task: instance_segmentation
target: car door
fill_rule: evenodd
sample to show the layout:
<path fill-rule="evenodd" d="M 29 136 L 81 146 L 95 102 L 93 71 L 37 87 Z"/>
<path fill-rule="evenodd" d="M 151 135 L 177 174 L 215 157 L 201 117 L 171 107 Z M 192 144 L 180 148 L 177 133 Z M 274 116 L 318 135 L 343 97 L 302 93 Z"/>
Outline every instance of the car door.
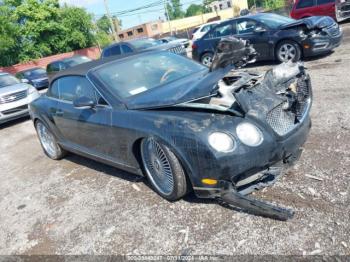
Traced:
<path fill-rule="evenodd" d="M 248 40 L 258 53 L 258 59 L 262 60 L 263 59 L 268 59 L 270 55 L 271 48 L 269 42 L 269 32 L 267 27 L 261 23 L 252 19 L 243 18 L 236 21 L 236 37 L 241 39 Z M 256 29 L 261 29 L 258 33 Z"/>
<path fill-rule="evenodd" d="M 319 14 L 323 16 L 330 16 L 334 18 L 335 18 L 335 0 L 316 0 L 317 2 L 317 7 L 319 11 Z"/>
<path fill-rule="evenodd" d="M 123 54 L 132 53 L 133 51 L 133 50 L 130 46 L 126 44 L 123 44 L 122 43 L 121 48 Z"/>
<path fill-rule="evenodd" d="M 100 95 L 93 85 L 84 77 L 80 76 L 67 76 L 58 79 L 59 99 L 57 106 L 57 110 L 54 117 L 55 122 L 58 129 L 68 146 L 96 155 L 107 156 L 111 149 L 111 141 L 108 139 L 111 126 L 111 117 L 112 109 Z M 73 101 L 78 98 L 83 96 L 91 99 L 96 102 L 96 107 L 87 109 L 75 108 L 73 105 Z"/>
<path fill-rule="evenodd" d="M 202 53 L 209 52 L 207 51 L 214 52 L 215 52 L 215 50 L 222 37 L 233 35 L 233 24 L 234 24 L 231 20 L 230 22 L 226 22 L 218 25 L 211 30 L 202 38 L 203 44 L 203 49 Z"/>
<path fill-rule="evenodd" d="M 320 15 L 317 8 L 316 1 L 317 0 L 299 0 L 297 4 L 295 5 L 294 14 L 293 16 L 298 19 L 299 19 L 311 16 Z"/>

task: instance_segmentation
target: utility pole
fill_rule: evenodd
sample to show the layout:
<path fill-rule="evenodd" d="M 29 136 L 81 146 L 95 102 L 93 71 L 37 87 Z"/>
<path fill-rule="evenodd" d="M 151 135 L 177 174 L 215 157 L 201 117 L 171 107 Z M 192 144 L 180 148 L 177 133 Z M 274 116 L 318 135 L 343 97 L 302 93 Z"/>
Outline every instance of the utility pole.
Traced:
<path fill-rule="evenodd" d="M 119 42 L 119 38 L 117 34 L 117 32 L 118 28 L 115 28 L 115 25 L 112 19 L 109 8 L 108 1 L 109 0 L 104 0 L 104 3 L 106 11 L 107 16 L 110 22 L 113 35 L 115 42 Z"/>
<path fill-rule="evenodd" d="M 169 26 L 169 30 L 171 35 L 172 35 L 172 31 L 170 17 L 169 12 L 167 6 L 167 0 L 163 0 L 164 4 L 165 14 L 166 14 Z"/>

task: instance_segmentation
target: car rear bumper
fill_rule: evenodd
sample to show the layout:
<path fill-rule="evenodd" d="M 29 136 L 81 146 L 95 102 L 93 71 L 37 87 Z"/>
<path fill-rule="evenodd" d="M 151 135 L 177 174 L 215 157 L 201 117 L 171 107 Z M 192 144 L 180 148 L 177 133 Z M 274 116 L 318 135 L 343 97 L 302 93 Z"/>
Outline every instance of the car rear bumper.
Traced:
<path fill-rule="evenodd" d="M 313 56 L 326 53 L 331 51 L 340 45 L 343 38 L 343 33 L 340 31 L 339 35 L 331 37 L 321 37 L 309 38 L 302 43 L 303 51 L 305 57 Z"/>

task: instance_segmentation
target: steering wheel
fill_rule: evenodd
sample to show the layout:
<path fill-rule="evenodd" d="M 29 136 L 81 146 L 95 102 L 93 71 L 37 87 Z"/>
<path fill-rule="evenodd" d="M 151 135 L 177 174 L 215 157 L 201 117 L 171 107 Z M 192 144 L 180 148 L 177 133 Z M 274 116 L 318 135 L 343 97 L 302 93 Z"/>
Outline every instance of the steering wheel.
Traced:
<path fill-rule="evenodd" d="M 160 83 L 163 83 L 168 80 L 171 76 L 172 75 L 174 76 L 179 73 L 174 69 L 172 68 L 170 69 L 168 69 L 163 75 L 160 80 Z"/>

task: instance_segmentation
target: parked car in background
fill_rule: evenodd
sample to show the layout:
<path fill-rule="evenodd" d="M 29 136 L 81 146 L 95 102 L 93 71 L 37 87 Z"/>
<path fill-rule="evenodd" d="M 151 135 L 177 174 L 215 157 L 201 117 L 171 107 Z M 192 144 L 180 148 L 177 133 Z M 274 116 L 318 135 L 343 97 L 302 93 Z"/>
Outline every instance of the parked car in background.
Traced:
<path fill-rule="evenodd" d="M 48 64 L 46 69 L 48 77 L 50 78 L 58 72 L 75 66 L 81 64 L 92 61 L 92 59 L 88 58 L 89 57 L 79 55 L 75 55 L 75 56 L 68 58 L 67 58 L 60 60 L 55 61 Z"/>
<path fill-rule="evenodd" d="M 350 0 L 336 0 L 336 18 L 338 22 L 340 22 L 342 21 L 350 18 Z"/>
<path fill-rule="evenodd" d="M 310 79 L 301 64 L 284 64 L 262 75 L 231 71 L 231 66 L 219 67 L 213 71 L 190 59 L 165 51 L 149 51 L 128 54 L 95 61 L 66 70 L 56 75 L 51 82 L 48 92 L 30 105 L 32 119 L 45 155 L 55 160 L 63 158 L 67 150 L 114 166 L 148 178 L 155 191 L 166 199 L 172 201 L 180 199 L 193 189 L 198 197 L 218 199 L 257 214 L 284 220 L 292 217 L 292 212 L 246 196 L 253 191 L 270 185 L 283 173 L 283 169 L 294 163 L 298 159 L 311 127 L 310 112 L 312 100 Z"/>
<path fill-rule="evenodd" d="M 297 19 L 301 19 L 313 16 L 329 16 L 333 18 L 334 19 L 336 19 L 335 4 L 335 0 L 296 0 L 294 3 L 291 13 L 291 17 Z"/>
<path fill-rule="evenodd" d="M 185 48 L 188 48 L 190 44 L 190 41 L 188 39 L 184 38 L 178 38 L 174 36 L 167 36 L 169 37 L 160 38 L 159 41 L 161 41 L 163 43 L 171 43 L 173 44 L 178 43 L 184 45 Z"/>
<path fill-rule="evenodd" d="M 137 39 L 116 43 L 113 44 L 103 49 L 101 56 L 101 58 L 104 58 L 113 56 L 117 56 L 130 53 L 137 52 L 145 50 L 166 50 L 180 55 L 187 56 L 186 50 L 182 43 L 173 43 L 171 42 L 166 44 L 159 40 L 151 38 L 143 38 L 141 39 Z"/>
<path fill-rule="evenodd" d="M 211 65 L 215 50 L 218 43 L 223 37 L 232 35 L 250 42 L 258 54 L 257 60 L 277 60 L 281 62 L 285 62 L 290 60 L 297 61 L 303 57 L 307 57 L 321 54 L 329 52 L 340 45 L 343 35 L 341 30 L 337 23 L 330 17 L 325 16 L 321 17 L 311 17 L 299 20 L 295 20 L 281 15 L 265 13 L 258 13 L 260 14 L 246 16 L 225 21 L 216 26 L 200 39 L 193 42 L 192 49 L 192 58 L 208 66 Z"/>
<path fill-rule="evenodd" d="M 21 82 L 19 79 L 12 75 L 7 73 L 0 73 L 0 124 L 4 123 L 8 121 L 23 117 L 28 115 L 28 104 L 37 99 L 40 95 L 36 89 L 32 86 L 26 83 Z"/>
<path fill-rule="evenodd" d="M 221 22 L 219 21 L 214 21 L 216 22 L 212 22 L 204 24 L 200 26 L 196 29 L 192 35 L 192 39 L 193 41 L 199 39 L 204 35 L 210 30 L 218 24 Z"/>
<path fill-rule="evenodd" d="M 27 80 L 29 84 L 30 84 L 36 88 L 38 90 L 42 89 L 47 88 L 49 83 L 48 78 L 46 71 L 42 68 L 38 67 L 34 67 L 36 68 L 33 68 L 18 72 L 16 75 L 16 77 L 22 80 Z"/>

